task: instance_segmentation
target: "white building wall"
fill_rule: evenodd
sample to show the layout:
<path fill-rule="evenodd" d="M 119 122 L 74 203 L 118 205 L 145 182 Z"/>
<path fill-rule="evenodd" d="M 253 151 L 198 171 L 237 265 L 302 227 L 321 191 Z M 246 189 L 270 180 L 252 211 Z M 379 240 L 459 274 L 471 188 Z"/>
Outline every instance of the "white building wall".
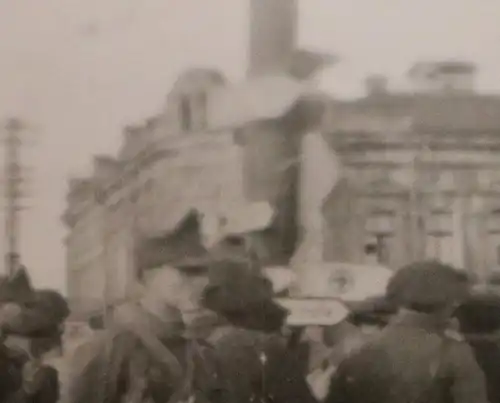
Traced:
<path fill-rule="evenodd" d="M 312 253 L 311 258 L 321 260 L 322 252 L 321 245 L 323 221 L 322 209 L 324 200 L 334 187 L 339 178 L 339 163 L 335 154 L 324 140 L 322 134 L 318 132 L 311 132 L 303 136 L 301 147 L 301 157 L 300 161 L 301 165 L 299 196 L 300 203 L 299 212 L 300 222 L 303 230 L 305 239 L 313 238 L 318 241 L 314 243 L 319 247 L 316 251 Z"/>
<path fill-rule="evenodd" d="M 322 262 L 324 242 L 323 231 L 323 215 L 322 211 L 324 200 L 331 191 L 340 177 L 340 164 L 336 155 L 323 138 L 321 132 L 310 132 L 303 136 L 301 144 L 299 200 L 299 218 L 303 234 L 303 241 L 294 260 L 299 281 L 305 288 L 310 282 L 308 278 L 313 274 L 308 268 L 312 264 Z"/>
<path fill-rule="evenodd" d="M 160 207 L 156 214 L 160 217 L 164 227 L 168 228 L 171 223 L 171 216 L 178 216 L 177 212 L 186 211 L 189 207 L 194 208 L 207 215 L 214 215 L 221 214 L 230 206 L 240 203 L 244 200 L 243 187 L 242 151 L 240 146 L 234 142 L 234 134 L 230 131 L 202 133 L 191 136 L 187 135 L 167 145 L 177 150 L 177 155 L 163 160 L 163 179 L 158 180 L 159 192 L 163 200 L 163 215 Z"/>
<path fill-rule="evenodd" d="M 98 207 L 92 204 L 88 204 L 85 210 L 81 212 L 78 220 L 68 235 L 66 247 L 67 249 L 66 257 L 68 296 L 70 303 L 74 304 L 74 308 L 80 310 L 85 310 L 99 302 L 103 297 L 103 275 L 100 263 L 100 259 L 102 259 L 103 247 L 101 234 L 102 216 Z"/>

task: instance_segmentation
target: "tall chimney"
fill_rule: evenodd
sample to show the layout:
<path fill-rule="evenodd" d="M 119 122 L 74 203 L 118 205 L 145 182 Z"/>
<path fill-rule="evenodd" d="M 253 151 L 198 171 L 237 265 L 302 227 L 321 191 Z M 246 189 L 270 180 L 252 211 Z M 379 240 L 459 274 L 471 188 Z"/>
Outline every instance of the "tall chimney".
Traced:
<path fill-rule="evenodd" d="M 288 71 L 295 48 L 298 29 L 298 0 L 248 0 L 250 3 L 250 14 L 248 68 L 248 76 L 253 76 L 271 73 Z"/>

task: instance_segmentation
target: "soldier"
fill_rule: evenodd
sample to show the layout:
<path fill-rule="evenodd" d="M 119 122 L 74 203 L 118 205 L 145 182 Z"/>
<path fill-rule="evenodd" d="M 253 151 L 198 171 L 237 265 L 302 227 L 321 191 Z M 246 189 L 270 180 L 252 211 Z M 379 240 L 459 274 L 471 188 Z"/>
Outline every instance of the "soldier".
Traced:
<path fill-rule="evenodd" d="M 471 347 L 480 366 L 483 370 L 485 374 L 490 402 L 495 403 L 500 402 L 500 386 L 498 382 L 500 375 L 500 368 L 498 364 L 500 361 L 500 298 L 496 293 L 486 290 L 479 290 L 471 295 L 459 308 L 456 313 L 455 330 L 458 330 L 460 335 Z"/>
<path fill-rule="evenodd" d="M 20 267 L 14 274 L 3 281 L 0 287 L 0 324 L 3 340 L 2 353 L 2 365 L 8 365 L 10 369 L 9 373 L 5 380 L 10 379 L 3 387 L 10 389 L 9 396 L 2 401 L 22 402 L 53 403 L 59 401 L 59 377 L 56 369 L 44 363 L 44 356 L 54 350 L 60 350 L 61 344 L 61 333 L 62 324 L 69 313 L 67 303 L 59 293 L 51 290 L 33 290 L 26 268 Z"/>
<path fill-rule="evenodd" d="M 437 261 L 415 263 L 404 268 L 394 275 L 387 288 L 387 297 L 401 308 L 384 330 L 374 339 L 365 345 L 357 352 L 342 362 L 332 378 L 326 402 L 333 403 L 408 402 L 412 403 L 423 402 L 429 403 L 446 402 L 465 403 L 476 402 L 484 403 L 488 402 L 484 376 L 467 344 L 446 336 L 446 330 L 451 316 L 457 305 L 467 292 L 467 280 L 465 276 L 452 268 Z"/>
<path fill-rule="evenodd" d="M 209 270 L 209 282 L 202 299 L 204 306 L 218 314 L 221 321 L 208 340 L 214 346 L 223 385 L 218 399 L 220 403 L 238 402 L 242 403 L 259 402 L 294 403 L 315 402 L 300 367 L 287 349 L 287 340 L 279 334 L 287 315 L 287 311 L 272 300 L 273 296 L 272 285 L 269 280 L 260 275 L 253 262 L 240 258 L 228 256 L 222 260 L 213 263 Z"/>
<path fill-rule="evenodd" d="M 148 401 L 155 403 L 210 400 L 217 381 L 217 371 L 211 364 L 210 351 L 201 343 L 185 336 L 186 329 L 181 309 L 193 307 L 206 264 L 206 257 L 185 257 L 182 262 L 166 267 L 155 269 L 146 277 L 144 295 L 138 303 L 131 302 L 116 309 L 111 326 L 102 335 L 74 357 L 76 369 L 68 393 L 69 403 L 116 402 L 138 403 Z"/>

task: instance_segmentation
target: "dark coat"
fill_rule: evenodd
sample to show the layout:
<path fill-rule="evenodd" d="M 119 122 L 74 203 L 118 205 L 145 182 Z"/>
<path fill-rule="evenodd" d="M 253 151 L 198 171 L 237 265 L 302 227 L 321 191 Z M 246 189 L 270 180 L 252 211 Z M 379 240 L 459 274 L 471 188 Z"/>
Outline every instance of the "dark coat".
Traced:
<path fill-rule="evenodd" d="M 20 389 L 22 385 L 22 367 L 26 359 L 26 358 L 15 353 L 3 344 L 0 344 L 0 402 L 4 402 L 8 400 L 9 396 L 13 395 L 16 391 Z"/>
<path fill-rule="evenodd" d="M 487 382 L 489 399 L 491 403 L 500 403 L 500 367 L 498 363 L 500 362 L 500 297 L 492 293 L 479 293 L 468 298 L 456 312 L 456 316 L 460 324 L 460 329 L 473 351 L 478 362 L 485 374 Z"/>
<path fill-rule="evenodd" d="M 33 390 L 28 392 L 25 388 L 21 388 L 18 392 L 15 399 L 16 403 L 57 403 L 60 398 L 60 388 L 58 371 L 54 368 L 45 364 L 44 366 L 40 367 L 37 373 L 35 382 L 36 382 L 35 388 Z"/>
<path fill-rule="evenodd" d="M 159 340 L 172 356 L 175 365 L 168 365 L 165 360 L 158 358 L 164 353 L 152 351 L 133 333 L 125 330 L 106 335 L 87 350 L 82 352 L 82 359 L 84 354 L 93 356 L 74 377 L 68 392 L 68 403 L 101 403 L 105 401 L 111 403 L 119 403 L 125 400 L 142 401 L 149 398 L 156 403 L 162 403 L 166 402 L 185 387 L 186 392 L 194 392 L 210 402 L 212 398 L 212 390 L 219 390 L 216 384 L 217 378 L 217 372 L 210 355 L 211 349 L 206 347 L 203 343 L 183 338 L 179 335 Z M 192 374 L 193 384 L 184 384 L 188 373 Z M 131 393 L 138 399 L 131 399 Z M 197 350 L 192 349 L 196 342 Z M 193 371 L 187 369 L 192 365 Z"/>
<path fill-rule="evenodd" d="M 21 354 L 2 345 L 0 355 L 0 402 L 4 403 L 56 403 L 60 397 L 60 389 L 58 371 L 50 365 L 41 365 L 32 376 L 28 384 L 26 379 L 23 380 L 23 367 L 29 363 L 29 357 Z"/>
<path fill-rule="evenodd" d="M 260 402 L 289 403 L 311 403 L 315 401 L 307 385 L 304 375 L 296 361 L 297 357 L 287 351 L 286 340 L 279 335 L 229 326 L 223 326 L 215 330 L 210 339 L 211 343 L 214 347 L 219 365 L 219 370 L 224 383 L 224 391 L 218 403 L 230 403 L 237 402 L 241 403 Z"/>
<path fill-rule="evenodd" d="M 326 399 L 326 403 L 440 403 L 444 402 L 465 403 L 484 403 L 488 401 L 484 375 L 479 367 L 469 346 L 465 343 L 445 337 L 439 326 L 426 315 L 408 312 L 406 315 L 398 317 L 383 330 L 381 334 L 343 362 L 332 378 L 328 395 Z"/>

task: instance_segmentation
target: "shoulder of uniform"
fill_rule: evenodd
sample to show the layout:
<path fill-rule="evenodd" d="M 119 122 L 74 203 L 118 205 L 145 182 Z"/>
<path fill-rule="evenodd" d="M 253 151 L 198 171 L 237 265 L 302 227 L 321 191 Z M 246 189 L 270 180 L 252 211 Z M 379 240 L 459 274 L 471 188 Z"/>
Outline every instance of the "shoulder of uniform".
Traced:
<path fill-rule="evenodd" d="M 453 360 L 451 361 L 457 360 L 457 362 L 463 362 L 463 360 L 468 361 L 474 354 L 472 349 L 467 340 L 462 335 L 458 334 L 454 335 L 446 335 L 444 340 L 448 342 L 446 347 L 445 347 L 448 352 L 447 356 Z"/>
<path fill-rule="evenodd" d="M 266 344 L 270 346 L 282 347 L 286 347 L 286 338 L 278 334 L 265 334 L 265 332 L 262 336 L 261 340 Z"/>

